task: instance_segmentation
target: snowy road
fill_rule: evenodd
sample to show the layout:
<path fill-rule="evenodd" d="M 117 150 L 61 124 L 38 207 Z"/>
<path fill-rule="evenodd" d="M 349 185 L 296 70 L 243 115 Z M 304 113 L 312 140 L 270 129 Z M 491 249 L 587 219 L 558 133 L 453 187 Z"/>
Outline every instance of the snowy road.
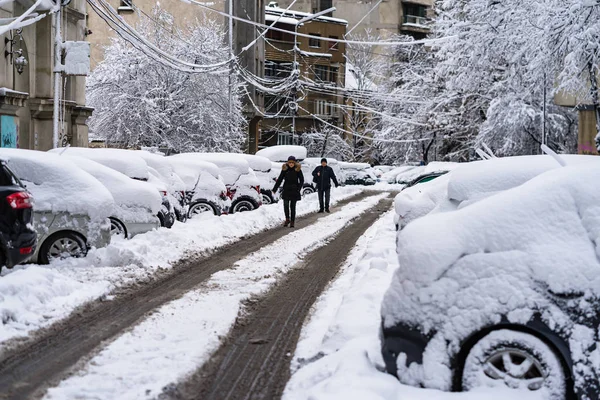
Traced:
<path fill-rule="evenodd" d="M 92 366 L 99 364 L 94 355 L 104 346 L 117 346 L 117 350 L 121 355 L 123 348 L 129 348 L 126 335 L 117 336 L 132 326 L 149 321 L 152 325 L 152 317 L 144 320 L 146 315 L 164 304 L 175 304 L 181 296 L 192 303 L 199 302 L 189 293 L 212 276 L 219 280 L 217 272 L 228 269 L 251 254 L 260 252 L 289 232 L 300 232 L 304 229 L 312 229 L 308 237 L 320 231 L 324 234 L 334 235 L 379 201 L 383 196 L 370 196 L 363 194 L 339 204 L 347 206 L 322 219 L 315 214 L 301 220 L 296 231 L 277 228 L 235 243 L 205 259 L 178 267 L 176 272 L 107 301 L 93 303 L 68 319 L 42 332 L 23 346 L 5 352 L 0 359 L 0 386 L 9 398 L 34 398 L 42 396 L 46 388 L 57 384 L 73 369 L 82 371 L 49 392 L 49 398 L 148 398 L 163 386 L 176 380 L 179 376 L 166 374 L 166 378 L 157 382 L 149 382 L 141 377 L 142 382 L 150 383 L 154 390 L 148 391 L 144 385 L 134 385 L 130 380 L 126 386 L 135 388 L 134 392 L 107 392 L 97 391 L 92 393 L 76 383 L 78 378 L 83 379 L 84 387 L 93 391 L 95 384 L 89 381 L 90 375 L 98 381 L 109 382 L 109 378 L 101 372 L 95 375 Z M 286 268 L 277 268 L 271 271 L 256 270 L 244 279 L 260 284 L 256 287 L 251 288 L 232 304 L 219 304 L 232 307 L 228 309 L 213 308 L 214 313 L 205 313 L 208 320 L 212 317 L 218 320 L 229 319 L 234 323 L 243 300 L 267 290 L 272 285 L 306 253 L 319 246 L 319 241 L 328 242 L 316 234 L 312 240 L 297 242 L 302 245 L 285 260 Z M 208 334 L 205 342 L 193 344 L 210 349 L 219 347 L 221 334 Z M 185 367 L 180 373 L 190 373 L 201 365 L 204 354 L 190 360 L 190 364 L 180 363 L 177 358 L 176 363 Z M 221 323 L 222 336 L 226 335 L 230 327 L 227 323 Z M 116 368 L 117 380 L 128 373 L 123 369 Z M 218 284 L 213 283 L 204 288 L 208 291 L 217 288 Z M 193 320 L 199 326 L 207 326 L 206 321 Z M 156 358 L 169 359 L 169 355 L 159 354 Z M 125 346 L 119 349 L 120 340 L 125 340 Z M 160 346 L 166 343 L 159 340 L 155 345 Z M 92 357 L 92 362 L 86 366 L 86 361 Z M 197 314 L 201 309 L 190 309 Z M 194 337 L 203 336 L 194 331 Z M 288 254 L 285 249 L 278 253 Z M 115 366 L 108 363 L 111 370 Z M 107 343 L 116 338 L 113 344 Z"/>

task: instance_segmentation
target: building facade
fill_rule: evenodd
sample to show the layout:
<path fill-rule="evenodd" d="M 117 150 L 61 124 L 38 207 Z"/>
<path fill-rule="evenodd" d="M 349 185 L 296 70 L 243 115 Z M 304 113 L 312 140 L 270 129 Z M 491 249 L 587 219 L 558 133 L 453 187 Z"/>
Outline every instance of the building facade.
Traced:
<path fill-rule="evenodd" d="M 48 15 L 40 20 L 21 29 L 9 31 L 2 35 L 5 46 L 4 59 L 0 64 L 0 146 L 42 150 L 47 150 L 53 147 L 54 71 L 54 28 L 52 15 Z M 85 77 L 79 76 L 64 77 L 61 92 L 61 132 L 64 136 L 64 142 L 79 146 L 87 144 L 88 136 L 86 121 L 93 111 L 85 106 Z M 86 36 L 86 0 L 72 0 L 62 11 L 63 39 L 69 41 L 84 41 Z M 31 0 L 16 0 L 9 3 L 3 3 L 0 9 L 0 18 L 13 18 L 21 15 L 35 3 Z M 35 11 L 40 15 L 49 12 L 49 6 L 42 5 Z"/>
<path fill-rule="evenodd" d="M 301 11 L 314 13 L 336 7 L 336 11 L 331 15 L 348 21 L 349 27 L 353 34 L 362 34 L 368 29 L 374 35 L 378 35 L 385 38 L 395 34 L 407 34 L 419 39 L 429 33 L 429 26 L 433 13 L 434 0 L 384 0 L 377 6 L 378 0 L 298 0 L 293 8 Z M 291 4 L 292 0 L 277 0 L 279 7 L 286 8 Z"/>
<path fill-rule="evenodd" d="M 288 81 L 294 72 L 294 61 L 298 67 L 297 81 L 295 87 L 285 93 L 265 94 L 265 116 L 262 123 L 262 132 L 259 147 L 265 147 L 280 144 L 291 144 L 299 141 L 302 133 L 314 129 L 318 130 L 328 124 L 343 127 L 344 119 L 341 110 L 344 104 L 344 97 L 342 89 L 345 85 L 345 44 L 335 41 L 343 38 L 346 32 L 347 22 L 337 18 L 321 17 L 300 24 L 299 21 L 311 17 L 309 13 L 293 11 L 286 11 L 278 7 L 266 6 L 266 21 L 269 25 L 275 22 L 274 27 L 286 31 L 270 30 L 266 33 L 265 54 L 265 79 Z M 293 35 L 296 32 L 314 37 L 309 38 Z"/>

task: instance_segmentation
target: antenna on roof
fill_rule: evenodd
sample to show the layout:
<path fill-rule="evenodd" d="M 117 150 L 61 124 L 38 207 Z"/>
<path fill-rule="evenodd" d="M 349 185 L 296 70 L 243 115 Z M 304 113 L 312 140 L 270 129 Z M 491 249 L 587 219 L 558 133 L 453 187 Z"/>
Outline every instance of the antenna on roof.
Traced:
<path fill-rule="evenodd" d="M 567 164 L 565 160 L 559 155 L 551 149 L 547 146 L 547 145 L 543 144 L 541 146 L 541 150 L 546 154 L 552 157 L 553 158 L 563 167 L 567 166 Z"/>

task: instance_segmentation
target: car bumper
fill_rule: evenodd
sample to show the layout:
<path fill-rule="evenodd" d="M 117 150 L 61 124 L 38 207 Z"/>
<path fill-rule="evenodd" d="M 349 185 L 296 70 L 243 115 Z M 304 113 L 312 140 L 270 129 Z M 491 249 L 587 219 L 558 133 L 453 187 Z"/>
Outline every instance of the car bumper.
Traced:
<path fill-rule="evenodd" d="M 11 268 L 14 266 L 25 262 L 33 256 L 35 252 L 37 243 L 37 236 L 35 232 L 30 232 L 19 235 L 15 240 L 12 240 L 12 246 L 6 249 L 6 267 Z"/>
<path fill-rule="evenodd" d="M 144 223 L 126 222 L 125 224 L 129 239 L 137 235 L 145 233 L 160 228 L 160 222 L 157 218 L 156 221 L 149 223 Z"/>
<path fill-rule="evenodd" d="M 432 336 L 422 334 L 419 330 L 403 324 L 399 324 L 393 327 L 387 328 L 382 326 L 380 329 L 380 337 L 383 357 L 386 367 L 387 372 L 397 377 L 398 366 L 397 368 L 397 358 L 402 353 L 406 354 L 406 365 L 409 366 L 413 363 L 423 364 L 423 354 Z"/>

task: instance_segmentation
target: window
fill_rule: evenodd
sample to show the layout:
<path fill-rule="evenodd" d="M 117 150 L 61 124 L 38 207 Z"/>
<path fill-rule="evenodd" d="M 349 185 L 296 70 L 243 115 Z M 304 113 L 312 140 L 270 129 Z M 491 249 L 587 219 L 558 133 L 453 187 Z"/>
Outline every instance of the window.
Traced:
<path fill-rule="evenodd" d="M 321 40 L 316 38 L 309 38 L 309 46 L 315 48 L 320 48 L 321 46 Z M 311 33 L 310 36 L 314 36 L 321 37 L 321 35 L 319 34 Z"/>
<path fill-rule="evenodd" d="M 327 115 L 331 115 L 331 108 L 329 104 L 326 100 L 317 100 L 315 103 L 315 114 L 323 116 Z"/>
<path fill-rule="evenodd" d="M 404 11 L 404 15 L 407 16 L 426 17 L 426 10 L 427 10 L 425 6 L 414 4 L 408 3 L 404 3 L 403 5 Z"/>
<path fill-rule="evenodd" d="M 281 115 L 290 115 L 292 114 L 289 108 L 288 98 L 274 95 L 265 95 L 265 110 L 267 114 L 272 115 L 280 114 Z"/>
<path fill-rule="evenodd" d="M 279 62 L 273 61 L 268 61 L 268 59 L 265 63 L 265 76 L 273 78 L 286 78 L 291 74 L 292 70 L 292 63 Z"/>
<path fill-rule="evenodd" d="M 330 41 L 329 44 L 329 50 L 332 51 L 338 51 L 339 49 L 339 43 L 336 41 Z M 329 36 L 330 39 L 338 40 L 339 38 L 335 36 Z"/>
<path fill-rule="evenodd" d="M 314 67 L 315 75 L 315 79 L 316 81 L 325 82 L 328 80 L 328 66 L 317 65 Z"/>
<path fill-rule="evenodd" d="M 289 145 L 293 144 L 293 137 L 291 133 L 285 132 L 280 132 L 278 133 L 277 144 L 280 145 Z"/>
<path fill-rule="evenodd" d="M 133 0 L 120 0 L 119 10 L 128 10 L 133 8 Z"/>
<path fill-rule="evenodd" d="M 277 31 L 270 29 L 266 32 L 266 38 L 269 39 L 274 40 L 283 41 L 283 37 L 284 33 L 280 31 Z"/>
<path fill-rule="evenodd" d="M 330 82 L 337 83 L 339 71 L 339 68 L 337 67 L 330 67 L 330 71 L 329 78 Z"/>

